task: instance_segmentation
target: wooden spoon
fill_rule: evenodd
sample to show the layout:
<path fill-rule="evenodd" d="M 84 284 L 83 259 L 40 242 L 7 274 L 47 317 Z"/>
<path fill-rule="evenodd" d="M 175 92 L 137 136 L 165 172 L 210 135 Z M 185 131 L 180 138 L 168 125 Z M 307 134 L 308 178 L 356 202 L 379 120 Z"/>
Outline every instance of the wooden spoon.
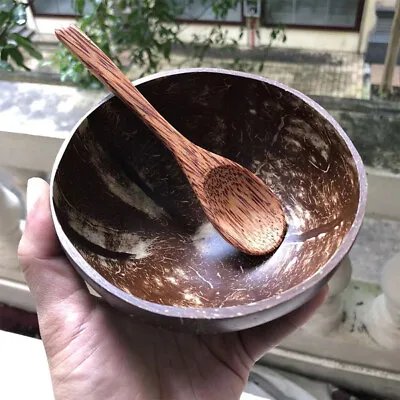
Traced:
<path fill-rule="evenodd" d="M 56 36 L 74 55 L 84 63 L 91 73 L 95 76 L 117 96 L 129 106 L 163 142 L 174 155 L 187 177 L 208 218 L 218 232 L 232 245 L 247 254 L 259 255 L 274 251 L 282 242 L 286 229 L 286 221 L 281 203 L 263 181 L 245 168 L 234 162 L 204 149 L 192 143 L 171 126 L 141 94 L 110 59 L 75 25 L 68 28 L 56 30 Z"/>

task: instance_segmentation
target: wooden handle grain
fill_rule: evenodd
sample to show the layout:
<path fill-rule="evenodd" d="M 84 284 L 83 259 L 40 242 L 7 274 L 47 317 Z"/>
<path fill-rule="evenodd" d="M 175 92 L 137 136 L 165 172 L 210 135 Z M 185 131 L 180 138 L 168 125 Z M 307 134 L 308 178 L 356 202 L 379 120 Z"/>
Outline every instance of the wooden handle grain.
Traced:
<path fill-rule="evenodd" d="M 55 31 L 56 36 L 88 69 L 97 78 L 116 95 L 136 112 L 149 128 L 153 130 L 163 141 L 167 147 L 177 155 L 177 150 L 190 150 L 194 145 L 176 130 L 173 126 L 169 124 L 134 86 L 104 52 L 87 37 L 78 27 L 72 25 L 65 29 L 59 29 Z"/>

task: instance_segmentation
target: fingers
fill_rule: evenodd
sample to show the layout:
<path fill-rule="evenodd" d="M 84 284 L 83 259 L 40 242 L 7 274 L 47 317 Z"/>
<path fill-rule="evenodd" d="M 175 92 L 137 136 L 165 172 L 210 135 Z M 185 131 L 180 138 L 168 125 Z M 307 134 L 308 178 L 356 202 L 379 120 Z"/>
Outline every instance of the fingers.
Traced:
<path fill-rule="evenodd" d="M 27 283 L 35 300 L 39 312 L 61 303 L 66 299 L 71 299 L 72 296 L 79 296 L 81 304 L 87 305 L 91 298 L 83 282 L 63 255 L 61 247 L 58 241 L 52 220 L 50 210 L 49 187 L 46 182 L 38 178 L 31 178 L 28 183 L 27 197 L 28 215 L 24 232 L 19 245 L 18 252 L 19 259 L 24 271 Z"/>
<path fill-rule="evenodd" d="M 242 342 L 250 358 L 255 362 L 269 350 L 277 345 L 287 336 L 304 324 L 305 324 L 324 301 L 327 293 L 328 288 L 327 284 L 316 296 L 300 308 L 285 316 L 269 323 L 253 328 L 239 332 L 238 334 L 241 335 Z"/>

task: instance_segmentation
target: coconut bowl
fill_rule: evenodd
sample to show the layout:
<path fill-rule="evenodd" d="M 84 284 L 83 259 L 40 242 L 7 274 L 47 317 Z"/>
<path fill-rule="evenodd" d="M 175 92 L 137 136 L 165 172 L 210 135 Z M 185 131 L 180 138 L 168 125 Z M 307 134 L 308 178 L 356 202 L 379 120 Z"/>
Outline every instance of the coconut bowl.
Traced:
<path fill-rule="evenodd" d="M 111 94 L 84 116 L 62 146 L 55 162 L 51 182 L 51 208 L 57 235 L 69 260 L 80 275 L 105 301 L 133 317 L 158 326 L 199 333 L 237 331 L 265 323 L 289 313 L 309 300 L 325 285 L 353 244 L 364 216 L 366 200 L 366 174 L 359 155 L 345 132 L 325 110 L 305 95 L 274 81 L 249 74 L 217 69 L 189 69 L 156 74 L 133 83 L 165 118 L 185 136 L 196 144 L 247 167 L 268 184 L 283 204 L 288 227 L 284 241 L 274 253 L 263 256 L 251 256 L 241 253 L 223 240 L 208 221 L 186 178 L 171 153 L 128 107 Z"/>

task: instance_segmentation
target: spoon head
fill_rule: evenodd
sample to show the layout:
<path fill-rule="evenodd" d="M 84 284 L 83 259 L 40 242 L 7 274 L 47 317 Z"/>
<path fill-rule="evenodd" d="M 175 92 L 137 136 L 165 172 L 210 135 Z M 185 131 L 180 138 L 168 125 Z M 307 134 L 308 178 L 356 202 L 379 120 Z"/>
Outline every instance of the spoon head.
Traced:
<path fill-rule="evenodd" d="M 206 176 L 203 184 L 205 201 L 203 205 L 206 213 L 213 225 L 228 242 L 245 253 L 253 255 L 261 255 L 274 251 L 281 243 L 284 237 L 286 229 L 286 221 L 284 212 L 280 202 L 264 182 L 244 167 L 232 162 L 232 164 L 222 165 L 212 169 Z"/>

